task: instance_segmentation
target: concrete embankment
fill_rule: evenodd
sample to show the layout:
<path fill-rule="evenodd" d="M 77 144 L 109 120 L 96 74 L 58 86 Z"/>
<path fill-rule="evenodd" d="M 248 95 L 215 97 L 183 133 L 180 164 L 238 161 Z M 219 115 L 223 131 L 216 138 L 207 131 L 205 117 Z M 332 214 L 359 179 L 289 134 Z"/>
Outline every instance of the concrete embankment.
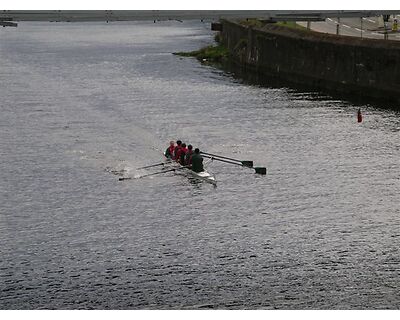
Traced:
<path fill-rule="evenodd" d="M 291 28 L 270 24 L 260 27 L 245 26 L 235 22 L 223 20 L 220 35 L 220 42 L 228 48 L 232 61 L 251 72 L 255 72 L 294 83 L 311 86 L 316 89 L 327 90 L 350 95 L 356 98 L 370 98 L 396 104 L 399 110 L 400 94 L 400 42 L 384 40 L 364 39 L 324 34 L 311 31 Z"/>

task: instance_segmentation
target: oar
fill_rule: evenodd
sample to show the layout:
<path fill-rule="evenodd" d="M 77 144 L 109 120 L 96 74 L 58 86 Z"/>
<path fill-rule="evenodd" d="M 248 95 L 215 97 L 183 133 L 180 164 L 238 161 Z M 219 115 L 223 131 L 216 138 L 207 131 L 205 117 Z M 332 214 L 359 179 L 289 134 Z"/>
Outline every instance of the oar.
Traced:
<path fill-rule="evenodd" d="M 142 178 L 155 175 L 162 174 L 168 172 L 174 171 L 178 168 L 174 168 L 172 169 L 166 170 L 154 173 L 143 175 L 136 178 Z M 133 179 L 133 177 L 123 177 L 119 178 L 119 181 L 128 180 Z"/>
<path fill-rule="evenodd" d="M 222 159 L 220 159 L 206 155 L 205 156 L 203 152 L 203 155 L 204 157 L 219 161 L 231 164 L 237 165 L 248 168 L 256 170 L 255 171 L 255 173 L 265 175 L 266 173 L 266 168 L 264 167 L 249 167 L 245 165 L 230 161 Z"/>
<path fill-rule="evenodd" d="M 167 162 L 163 162 L 155 164 L 154 164 L 142 167 L 137 168 L 136 170 L 144 169 L 154 167 L 164 165 L 169 163 Z"/>
<path fill-rule="evenodd" d="M 220 158 L 229 160 L 239 162 L 244 166 L 252 168 L 253 166 L 253 161 L 244 161 L 227 157 L 213 154 L 204 152 L 199 152 L 202 154 L 214 157 L 215 158 Z"/>
<path fill-rule="evenodd" d="M 178 170 L 185 169 L 183 168 L 188 168 L 188 166 L 181 166 L 183 167 L 174 168 L 158 172 L 154 173 L 143 175 L 136 178 L 142 178 L 157 175 L 161 174 Z M 133 179 L 133 177 L 123 177 L 119 178 L 119 181 L 128 180 Z"/>

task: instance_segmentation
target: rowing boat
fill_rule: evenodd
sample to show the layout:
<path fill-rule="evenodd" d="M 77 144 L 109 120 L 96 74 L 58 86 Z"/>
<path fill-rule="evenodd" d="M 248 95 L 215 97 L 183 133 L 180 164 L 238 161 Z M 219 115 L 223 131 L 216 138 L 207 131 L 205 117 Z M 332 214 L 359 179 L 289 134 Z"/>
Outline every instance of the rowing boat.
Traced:
<path fill-rule="evenodd" d="M 201 172 L 196 172 L 192 170 L 187 166 L 181 165 L 170 158 L 166 157 L 167 158 L 165 162 L 158 163 L 144 166 L 136 169 L 138 170 L 163 166 L 162 170 L 158 172 L 155 172 L 139 176 L 136 178 L 141 178 L 146 177 L 153 176 L 170 172 L 181 173 L 189 175 L 192 177 L 208 182 L 216 186 L 216 179 L 214 175 L 210 173 L 205 169 Z M 211 153 L 201 152 L 204 157 L 210 159 L 203 165 L 204 169 L 208 163 L 214 160 L 220 161 L 226 163 L 232 164 L 255 170 L 255 174 L 266 175 L 266 167 L 253 167 L 253 161 L 235 159 L 224 156 L 212 154 Z M 119 181 L 132 179 L 132 177 L 122 177 L 118 179 L 121 180 Z"/>
<path fill-rule="evenodd" d="M 196 172 L 187 167 L 183 166 L 180 164 L 174 161 L 169 158 L 167 158 L 167 162 L 171 167 L 175 167 L 180 170 L 175 171 L 178 172 L 182 172 L 187 175 L 189 175 L 195 178 L 205 181 L 214 185 L 216 185 L 217 181 L 216 180 L 215 175 L 214 175 L 210 173 L 205 169 L 201 172 Z M 208 162 L 207 162 L 203 165 L 205 166 Z"/>

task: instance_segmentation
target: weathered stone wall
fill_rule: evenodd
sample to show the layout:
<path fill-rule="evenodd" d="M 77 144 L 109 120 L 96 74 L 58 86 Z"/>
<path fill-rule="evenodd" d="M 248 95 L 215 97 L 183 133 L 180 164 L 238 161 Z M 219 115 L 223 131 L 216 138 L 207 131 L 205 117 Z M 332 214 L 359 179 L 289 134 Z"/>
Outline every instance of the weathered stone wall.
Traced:
<path fill-rule="evenodd" d="M 247 27 L 234 22 L 222 21 L 221 41 L 230 51 L 235 62 L 254 71 L 274 77 L 286 79 L 291 82 L 310 85 L 318 89 L 323 89 L 350 94 L 360 97 L 368 97 L 400 103 L 400 42 L 384 40 L 363 39 L 325 34 L 304 30 L 292 29 L 271 24 L 261 28 Z"/>

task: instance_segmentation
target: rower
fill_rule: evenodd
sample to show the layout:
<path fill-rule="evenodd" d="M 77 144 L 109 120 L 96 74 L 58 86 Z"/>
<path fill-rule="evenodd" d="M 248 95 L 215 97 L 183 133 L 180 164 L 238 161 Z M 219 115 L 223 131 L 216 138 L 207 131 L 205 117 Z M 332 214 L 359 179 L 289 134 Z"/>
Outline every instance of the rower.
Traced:
<path fill-rule="evenodd" d="M 173 158 L 174 160 L 178 161 L 179 157 L 178 159 L 178 153 L 181 147 L 182 142 L 181 140 L 177 140 L 176 144 L 178 144 L 175 147 L 173 155 L 174 155 Z"/>
<path fill-rule="evenodd" d="M 191 165 L 192 161 L 191 160 L 193 153 L 193 149 L 192 145 L 189 144 L 187 149 L 188 149 L 185 156 L 185 165 Z"/>
<path fill-rule="evenodd" d="M 203 162 L 203 158 L 200 154 L 200 152 L 199 148 L 196 148 L 191 158 L 192 164 L 191 169 L 195 172 L 200 172 L 204 171 Z"/>
<path fill-rule="evenodd" d="M 174 141 L 170 141 L 170 146 L 166 149 L 165 153 L 165 157 L 166 157 L 170 159 L 174 159 L 174 155 L 175 143 Z"/>
<path fill-rule="evenodd" d="M 188 150 L 185 143 L 182 143 L 181 146 L 180 150 L 178 150 L 178 156 L 176 160 L 182 165 L 185 165 L 185 157 L 186 153 Z"/>

